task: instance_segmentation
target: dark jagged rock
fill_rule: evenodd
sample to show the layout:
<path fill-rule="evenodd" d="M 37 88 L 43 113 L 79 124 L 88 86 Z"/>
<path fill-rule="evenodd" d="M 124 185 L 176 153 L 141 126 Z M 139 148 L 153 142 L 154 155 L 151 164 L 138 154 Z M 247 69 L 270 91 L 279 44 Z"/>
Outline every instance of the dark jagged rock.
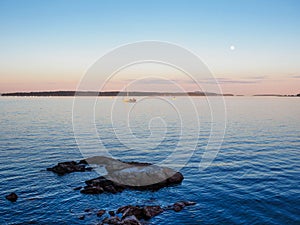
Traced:
<path fill-rule="evenodd" d="M 18 195 L 15 193 L 13 192 L 8 195 L 4 197 L 6 198 L 6 199 L 12 202 L 16 202 L 18 198 Z"/>
<path fill-rule="evenodd" d="M 87 165 L 79 162 L 80 163 L 78 163 L 74 161 L 69 161 L 71 162 L 65 162 L 59 163 L 55 166 L 51 168 L 47 168 L 48 171 L 51 171 L 60 175 L 64 175 L 68 173 L 76 172 L 80 172 L 91 171 L 92 169 L 91 167 L 87 167 Z"/>
<path fill-rule="evenodd" d="M 80 220 L 84 220 L 85 219 L 85 215 L 83 215 L 78 218 Z"/>
<path fill-rule="evenodd" d="M 136 206 L 135 206 L 130 205 L 121 207 L 117 210 L 117 214 L 121 213 L 122 215 L 122 219 L 123 219 L 129 216 L 133 216 L 134 215 L 138 220 L 142 219 L 146 220 L 150 219 L 155 216 L 163 212 L 163 209 L 159 206 L 146 206 L 144 207 Z"/>
<path fill-rule="evenodd" d="M 115 212 L 114 211 L 110 211 L 108 212 L 110 216 L 115 216 Z"/>
<path fill-rule="evenodd" d="M 177 202 L 172 205 L 173 206 L 168 206 L 167 209 L 172 209 L 176 212 L 179 212 L 180 211 L 187 206 L 191 206 L 196 204 L 196 202 L 186 201 L 179 201 L 181 202 Z"/>
<path fill-rule="evenodd" d="M 182 202 L 176 202 L 178 203 L 174 203 L 173 208 L 174 211 L 177 212 L 181 211 L 185 206 L 186 205 Z"/>
<path fill-rule="evenodd" d="M 103 188 L 105 192 L 107 192 L 115 194 L 118 192 L 115 187 L 114 185 L 106 185 L 108 186 L 104 186 Z M 122 189 L 117 189 L 120 190 Z"/>
<path fill-rule="evenodd" d="M 103 188 L 102 188 L 98 186 L 85 186 L 83 190 L 80 191 L 81 193 L 86 194 L 100 194 L 104 192 Z"/>
<path fill-rule="evenodd" d="M 143 209 L 143 214 L 145 219 L 151 219 L 153 217 L 158 215 L 163 212 L 163 209 L 159 206 L 145 206 Z"/>
<path fill-rule="evenodd" d="M 132 216 L 126 217 L 126 218 L 122 220 L 122 223 L 125 225 L 141 225 L 140 221 L 133 215 Z"/>
<path fill-rule="evenodd" d="M 85 181 L 87 186 L 80 192 L 87 194 L 99 194 L 104 192 L 109 193 L 115 194 L 121 192 L 125 189 L 148 190 L 155 191 L 170 185 L 180 184 L 184 178 L 182 174 L 170 168 L 164 167 L 160 167 L 149 163 L 129 162 L 125 162 L 115 159 L 102 156 L 98 156 L 86 159 L 79 162 L 80 165 L 95 164 L 105 167 L 107 174 L 105 177 L 101 176 L 97 178 Z"/>
<path fill-rule="evenodd" d="M 126 185 L 118 183 L 115 181 L 113 181 L 114 178 L 110 178 L 113 180 L 111 180 L 108 178 L 101 176 L 97 178 L 90 180 L 86 181 L 87 186 L 85 186 L 83 190 L 81 190 L 82 193 L 89 194 L 99 194 L 105 192 L 115 194 L 119 192 L 121 192 L 125 189 L 144 190 L 148 190 L 155 191 L 165 187 L 181 183 L 182 179 L 183 181 L 183 176 L 178 171 L 177 173 L 173 175 L 173 177 L 167 179 L 160 182 L 147 185 L 140 186 Z M 139 181 L 138 177 L 135 177 L 136 181 L 137 182 Z M 100 189 L 100 191 L 97 190 Z"/>
<path fill-rule="evenodd" d="M 81 190 L 83 188 L 80 186 L 78 187 L 73 188 L 73 190 Z"/>
<path fill-rule="evenodd" d="M 102 221 L 102 224 L 110 224 L 117 225 L 122 224 L 121 221 L 121 219 L 119 217 L 115 216 L 114 217 L 106 218 Z"/>
<path fill-rule="evenodd" d="M 133 206 L 130 205 L 126 206 L 123 206 L 117 209 L 116 213 L 118 214 L 122 213 L 123 214 L 127 208 L 128 210 L 128 208 Z"/>
<path fill-rule="evenodd" d="M 124 208 L 124 211 L 121 211 L 122 215 L 122 219 L 126 218 L 126 217 L 134 215 L 137 219 L 142 219 L 143 217 L 143 210 L 142 208 L 137 206 L 133 206 L 129 205 L 128 207 Z"/>
<path fill-rule="evenodd" d="M 198 204 L 196 202 L 188 201 L 186 201 L 182 202 L 186 205 L 184 206 L 190 206 Z"/>
<path fill-rule="evenodd" d="M 97 212 L 97 216 L 100 217 L 105 214 L 106 210 L 100 210 Z"/>
<path fill-rule="evenodd" d="M 151 206 L 142 206 L 126 205 L 128 206 L 124 206 L 117 209 L 116 214 L 122 214 L 121 218 L 115 216 L 115 213 L 108 213 L 112 215 L 111 216 L 110 218 L 105 218 L 102 222 L 102 224 L 106 224 L 127 225 L 141 225 L 140 219 L 142 221 L 148 220 L 158 215 L 164 211 L 164 210 L 161 206 L 157 205 Z M 181 202 L 177 202 L 172 205 L 167 207 L 166 209 L 172 209 L 176 211 L 181 211 L 184 207 L 193 205 L 197 204 L 195 202 L 185 201 L 179 201 Z"/>

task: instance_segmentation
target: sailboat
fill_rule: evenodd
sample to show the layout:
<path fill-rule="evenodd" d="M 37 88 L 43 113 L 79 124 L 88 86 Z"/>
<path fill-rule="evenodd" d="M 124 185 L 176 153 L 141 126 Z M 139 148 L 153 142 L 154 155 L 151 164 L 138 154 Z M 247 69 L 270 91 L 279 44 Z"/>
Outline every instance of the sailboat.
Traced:
<path fill-rule="evenodd" d="M 127 97 L 123 99 L 124 102 L 131 103 L 135 103 L 136 101 L 136 99 L 134 98 L 129 98 L 129 94 L 127 90 L 125 88 L 126 94 Z"/>

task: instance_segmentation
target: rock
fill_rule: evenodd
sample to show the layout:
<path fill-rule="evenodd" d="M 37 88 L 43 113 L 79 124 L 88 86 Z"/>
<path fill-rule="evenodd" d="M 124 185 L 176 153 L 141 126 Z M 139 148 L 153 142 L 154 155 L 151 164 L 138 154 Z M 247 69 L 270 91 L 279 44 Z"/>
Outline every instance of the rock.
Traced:
<path fill-rule="evenodd" d="M 174 176 L 169 177 L 167 181 L 168 181 L 168 183 L 172 184 L 176 184 L 181 183 L 184 178 L 182 174 L 178 172 L 173 175 Z"/>
<path fill-rule="evenodd" d="M 85 209 L 84 212 L 92 212 L 94 210 L 89 208 L 87 209 Z"/>
<path fill-rule="evenodd" d="M 84 220 L 85 219 L 85 215 L 83 215 L 78 218 L 80 220 Z"/>
<path fill-rule="evenodd" d="M 159 205 L 149 206 L 142 206 L 126 205 L 128 206 L 123 206 L 117 209 L 116 214 L 122 214 L 121 220 L 120 218 L 115 216 L 115 212 L 113 211 L 109 211 L 109 214 L 113 217 L 107 218 L 105 218 L 102 223 L 103 224 L 107 224 L 128 225 L 141 225 L 141 222 L 138 220 L 148 220 L 162 213 L 163 213 L 164 209 L 160 206 Z M 179 201 L 170 206 L 167 206 L 166 209 L 171 209 L 177 212 L 181 211 L 184 207 L 193 205 L 197 204 L 195 202 L 187 201 Z"/>
<path fill-rule="evenodd" d="M 80 186 L 78 187 L 73 188 L 73 190 L 79 190 L 83 188 Z"/>
<path fill-rule="evenodd" d="M 4 197 L 6 198 L 6 199 L 12 202 L 16 202 L 18 198 L 18 195 L 15 193 L 13 192 L 8 195 Z"/>
<path fill-rule="evenodd" d="M 144 218 L 144 213 L 142 208 L 137 206 L 128 206 L 124 211 L 123 209 L 122 215 L 122 219 L 126 218 L 126 217 L 134 215 L 138 220 L 139 218 L 139 220 Z"/>
<path fill-rule="evenodd" d="M 185 204 L 181 202 L 176 202 L 178 203 L 174 203 L 173 208 L 174 211 L 177 212 L 181 211 L 185 206 Z"/>
<path fill-rule="evenodd" d="M 106 176 L 101 176 L 97 178 L 85 181 L 86 185 L 81 191 L 81 193 L 88 194 L 93 194 L 110 193 L 115 194 L 126 189 L 143 190 L 148 190 L 155 191 L 171 185 L 180 184 L 184 178 L 182 174 L 170 168 L 157 166 L 149 163 L 131 162 L 125 162 L 112 158 L 101 156 L 97 156 L 81 160 L 78 162 L 72 161 L 59 163 L 55 166 L 46 170 L 62 175 L 74 172 L 83 172 L 92 170 L 92 168 L 86 166 L 89 164 L 94 164 L 105 167 L 107 174 Z M 74 190 L 80 190 L 79 187 Z"/>
<path fill-rule="evenodd" d="M 126 206 L 123 206 L 117 209 L 116 213 L 118 214 L 122 213 L 123 214 L 127 208 L 128 210 L 128 208 L 133 206 L 130 205 Z"/>
<path fill-rule="evenodd" d="M 83 159 L 79 161 L 79 164 L 83 164 L 87 165 L 89 163 L 84 159 Z"/>
<path fill-rule="evenodd" d="M 115 212 L 114 211 L 110 211 L 108 212 L 110 216 L 115 216 Z"/>
<path fill-rule="evenodd" d="M 104 210 L 100 210 L 97 212 L 97 216 L 100 217 L 105 214 L 106 211 Z"/>
<path fill-rule="evenodd" d="M 81 165 L 84 163 L 95 164 L 105 167 L 105 168 L 108 173 L 106 176 L 101 176 L 97 178 L 85 181 L 86 185 L 85 189 L 87 190 L 82 190 L 82 193 L 89 194 L 95 194 L 98 192 L 90 187 L 100 187 L 104 190 L 98 193 L 110 193 L 115 194 L 122 191 L 126 189 L 147 190 L 155 191 L 160 189 L 171 185 L 180 184 L 184 178 L 182 174 L 171 169 L 166 167 L 160 167 L 149 163 L 129 162 L 125 162 L 118 160 L 106 157 L 101 156 L 97 156 L 80 161 Z"/>
<path fill-rule="evenodd" d="M 91 167 L 87 167 L 86 164 L 78 163 L 74 161 L 69 161 L 71 162 L 65 162 L 59 163 L 55 166 L 51 168 L 47 168 L 47 171 L 51 171 L 58 174 L 59 175 L 64 175 L 68 173 L 76 172 L 80 172 L 91 171 L 92 169 Z"/>
<path fill-rule="evenodd" d="M 122 220 L 122 224 L 127 225 L 141 225 L 140 221 L 133 215 L 132 216 L 126 217 L 126 218 Z"/>
<path fill-rule="evenodd" d="M 97 186 L 87 186 L 85 187 L 84 188 L 84 189 L 80 191 L 81 193 L 86 194 L 100 194 L 104 192 L 104 191 L 101 187 Z"/>
<path fill-rule="evenodd" d="M 116 217 L 105 218 L 102 222 L 102 224 L 109 224 L 118 225 L 123 223 L 119 223 L 122 221 L 121 220 L 119 217 L 115 216 Z"/>
<path fill-rule="evenodd" d="M 108 193 L 116 194 L 118 192 L 114 186 L 115 185 L 106 185 L 108 186 L 104 186 L 103 189 L 105 192 L 110 192 Z"/>
<path fill-rule="evenodd" d="M 160 206 L 144 206 L 146 207 L 127 205 L 129 206 L 125 206 L 121 207 L 117 210 L 117 214 L 122 213 L 122 219 L 129 217 L 134 215 L 138 220 L 142 219 L 146 220 L 150 219 L 155 216 L 156 216 L 164 211 L 163 210 Z"/>
<path fill-rule="evenodd" d="M 180 211 L 187 206 L 191 206 L 196 204 L 196 202 L 186 201 L 179 201 L 181 202 L 177 202 L 172 205 L 174 206 L 170 206 L 167 208 L 172 209 L 176 212 L 179 212 Z"/>
<path fill-rule="evenodd" d="M 182 202 L 186 205 L 184 206 L 190 206 L 198 204 L 196 202 L 188 201 L 186 201 Z"/>
<path fill-rule="evenodd" d="M 143 209 L 144 218 L 146 219 L 150 219 L 155 216 L 156 216 L 164 211 L 163 210 L 160 206 L 145 206 Z"/>

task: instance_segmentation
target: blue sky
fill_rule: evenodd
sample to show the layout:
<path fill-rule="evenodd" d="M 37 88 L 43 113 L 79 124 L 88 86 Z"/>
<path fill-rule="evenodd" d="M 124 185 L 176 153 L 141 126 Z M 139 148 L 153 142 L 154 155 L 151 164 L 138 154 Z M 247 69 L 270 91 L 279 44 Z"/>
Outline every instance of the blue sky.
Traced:
<path fill-rule="evenodd" d="M 299 91 L 300 59 L 300 2 L 296 0 L 258 0 L 239 1 L 235 0 L 177 1 L 99 1 L 62 1 L 30 1 L 0 0 L 0 7 L 0 92 L 24 90 L 41 90 L 74 89 L 80 78 L 92 63 L 109 50 L 123 44 L 144 40 L 159 40 L 175 43 L 193 51 L 204 61 L 215 76 L 224 82 L 222 88 L 237 94 L 250 94 L 264 91 L 282 93 Z M 236 47 L 234 51 L 230 49 L 232 45 Z"/>

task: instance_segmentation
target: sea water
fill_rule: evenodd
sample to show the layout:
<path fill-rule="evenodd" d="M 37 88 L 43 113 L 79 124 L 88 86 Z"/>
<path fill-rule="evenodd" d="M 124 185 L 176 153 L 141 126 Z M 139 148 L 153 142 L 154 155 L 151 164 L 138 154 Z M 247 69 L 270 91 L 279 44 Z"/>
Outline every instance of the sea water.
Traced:
<path fill-rule="evenodd" d="M 166 206 L 181 200 L 196 201 L 197 205 L 187 207 L 180 212 L 166 211 L 148 222 L 152 224 L 300 224 L 300 98 L 260 97 L 225 97 L 226 107 L 214 113 L 225 115 L 226 122 L 225 133 L 220 149 L 210 165 L 204 170 L 199 169 L 199 164 L 207 146 L 213 121 L 207 101 L 204 97 L 192 97 L 197 113 L 196 119 L 193 109 L 186 103 L 191 100 L 187 97 L 167 98 L 166 102 L 154 97 L 144 99 L 134 104 L 122 103 L 122 99 L 114 98 L 98 98 L 94 108 L 94 122 L 99 142 L 95 141 L 93 131 L 89 129 L 90 125 L 83 122 L 79 131 L 74 133 L 74 121 L 85 121 L 86 115 L 82 112 L 72 113 L 73 105 L 73 97 L 30 98 L 10 97 L 0 97 L 0 224 L 96 224 L 102 221 L 93 213 L 89 214 L 83 211 L 87 209 L 100 210 L 98 209 L 115 210 L 122 205 L 157 205 Z M 147 192 L 127 190 L 117 194 L 85 195 L 72 189 L 84 185 L 84 181 L 99 176 L 96 172 L 75 173 L 59 176 L 45 169 L 60 162 L 81 159 L 86 156 L 107 153 L 116 158 L 123 160 L 160 163 L 180 147 L 189 147 L 176 152 L 176 157 L 172 157 L 172 163 L 179 168 L 185 178 L 181 185 L 164 188 L 155 192 Z M 4 196 L 15 191 L 19 196 L 18 202 L 13 203 L 7 201 Z M 214 97 L 211 101 L 221 101 L 221 97 Z M 80 101 L 93 101 L 88 96 Z M 86 215 L 84 220 L 77 219 L 82 215 Z"/>

